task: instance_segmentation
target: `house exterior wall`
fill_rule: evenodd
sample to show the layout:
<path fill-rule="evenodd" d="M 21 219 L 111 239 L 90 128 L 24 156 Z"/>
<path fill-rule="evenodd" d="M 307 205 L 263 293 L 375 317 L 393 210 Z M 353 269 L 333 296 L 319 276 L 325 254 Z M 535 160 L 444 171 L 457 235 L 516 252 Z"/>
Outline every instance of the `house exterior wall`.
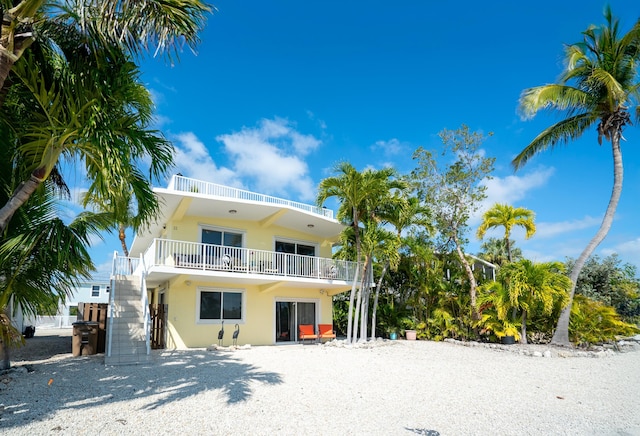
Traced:
<path fill-rule="evenodd" d="M 30 317 L 22 317 L 16 318 L 14 325 L 22 331 L 26 325 L 33 325 L 37 328 L 70 328 L 77 319 L 77 311 L 78 303 L 108 303 L 109 297 L 107 290 L 109 285 L 109 281 L 105 279 L 96 279 L 91 281 L 80 283 L 78 287 L 69 295 L 64 303 L 60 302 L 56 315 L 48 316 L 46 315 L 38 316 L 34 319 Z M 99 286 L 98 296 L 93 296 L 93 286 Z"/>
<path fill-rule="evenodd" d="M 173 281 L 165 293 L 165 300 L 169 307 L 167 343 L 168 348 L 182 349 L 207 347 L 213 344 L 218 344 L 218 333 L 221 327 L 221 321 L 199 321 L 198 304 L 199 290 L 209 290 L 220 289 L 244 292 L 242 321 L 238 322 L 240 330 L 238 345 L 271 345 L 276 343 L 276 334 L 275 317 L 276 301 L 295 300 L 316 303 L 317 323 L 332 323 L 332 298 L 318 289 L 283 289 L 270 292 L 263 292 L 256 286 L 248 286 L 240 287 L 236 284 L 226 283 L 217 283 L 188 280 L 181 277 Z M 236 321 L 225 321 L 223 345 L 227 346 L 232 344 L 232 334 L 235 328 Z"/>
<path fill-rule="evenodd" d="M 229 219 L 219 219 L 215 220 L 207 217 L 186 217 L 179 221 L 172 221 L 167 226 L 167 232 L 164 237 L 168 239 L 179 240 L 191 242 L 201 242 L 201 227 L 207 227 L 220 228 L 239 232 L 244 234 L 244 247 L 269 251 L 274 250 L 274 245 L 277 238 L 294 240 L 303 243 L 305 242 L 319 246 L 316 256 L 330 258 L 332 254 L 332 247 L 328 244 L 322 245 L 323 240 L 313 235 L 294 231 L 282 227 L 274 226 L 263 228 L 259 223 Z"/>

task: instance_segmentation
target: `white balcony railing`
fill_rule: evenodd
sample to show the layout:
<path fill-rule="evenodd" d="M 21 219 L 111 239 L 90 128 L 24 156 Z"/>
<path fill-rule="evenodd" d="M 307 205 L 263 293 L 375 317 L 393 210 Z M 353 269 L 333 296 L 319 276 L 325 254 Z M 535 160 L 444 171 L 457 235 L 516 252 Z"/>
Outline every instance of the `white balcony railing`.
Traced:
<path fill-rule="evenodd" d="M 253 201 L 284 206 L 305 211 L 333 219 L 333 212 L 332 210 L 302 203 L 261 194 L 236 188 L 203 181 L 182 176 L 174 175 L 169 185 L 169 189 L 171 189 L 182 192 L 189 192 L 220 197 Z"/>
<path fill-rule="evenodd" d="M 154 266 L 167 266 L 179 268 L 251 274 L 264 274 L 280 276 L 293 277 L 350 281 L 354 279 L 356 266 L 355 262 L 261 250 L 161 239 L 155 239 L 151 246 L 145 254 L 144 261 L 147 268 Z"/>

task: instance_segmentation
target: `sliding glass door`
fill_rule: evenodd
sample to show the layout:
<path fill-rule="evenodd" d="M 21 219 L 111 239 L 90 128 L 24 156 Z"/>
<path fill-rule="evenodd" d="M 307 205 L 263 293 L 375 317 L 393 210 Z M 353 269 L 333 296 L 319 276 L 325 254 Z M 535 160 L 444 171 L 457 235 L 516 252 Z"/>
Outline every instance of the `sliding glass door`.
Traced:
<path fill-rule="evenodd" d="M 298 326 L 301 324 L 306 324 L 313 325 L 315 330 L 316 322 L 316 303 L 305 301 L 276 301 L 276 343 L 297 342 Z"/>

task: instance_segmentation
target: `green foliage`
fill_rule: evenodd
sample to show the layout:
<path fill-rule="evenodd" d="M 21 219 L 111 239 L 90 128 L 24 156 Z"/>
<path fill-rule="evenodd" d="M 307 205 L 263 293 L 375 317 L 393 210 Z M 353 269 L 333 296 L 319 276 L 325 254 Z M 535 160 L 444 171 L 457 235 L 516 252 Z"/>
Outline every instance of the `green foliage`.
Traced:
<path fill-rule="evenodd" d="M 478 257 L 497 266 L 501 266 L 510 260 L 509 259 L 506 241 L 504 239 L 494 238 L 489 238 L 481 244 L 481 251 L 477 253 Z M 523 259 L 522 250 L 515 246 L 515 241 L 510 239 L 509 243 L 512 261 L 517 261 Z"/>
<path fill-rule="evenodd" d="M 439 240 L 439 251 L 444 252 L 456 252 L 467 276 L 469 286 L 470 310 L 473 317 L 477 317 L 476 296 L 476 282 L 470 265 L 463 251 L 466 241 L 467 223 L 471 215 L 480 208 L 481 202 L 486 196 L 486 185 L 480 182 L 491 178 L 490 175 L 494 168 L 495 158 L 486 157 L 481 147 L 486 138 L 480 132 L 470 132 L 468 126 L 462 125 L 458 130 L 444 130 L 439 133 L 443 145 L 439 154 L 420 147 L 415 151 L 413 157 L 417 162 L 417 168 L 410 173 L 418 193 L 418 198 L 425 202 L 431 210 Z"/>
<path fill-rule="evenodd" d="M 640 329 L 636 326 L 622 321 L 613 307 L 605 305 L 582 295 L 575 295 L 570 320 L 570 335 L 572 342 L 582 345 L 586 345 L 606 342 L 615 340 L 617 336 L 630 336 L 640 333 Z"/>
<path fill-rule="evenodd" d="M 637 271 L 635 266 L 627 263 L 623 264 L 615 253 L 603 259 L 596 255 L 589 258 L 580 273 L 576 287 L 576 293 L 615 308 L 617 313 L 627 322 L 636 322 L 640 316 L 640 281 L 637 277 Z M 567 269 L 573 268 L 574 261 L 570 259 L 566 261 Z"/>
<path fill-rule="evenodd" d="M 535 215 L 531 210 L 521 207 L 516 208 L 507 204 L 496 203 L 488 210 L 483 215 L 482 222 L 477 231 L 477 237 L 482 240 L 487 230 L 498 227 L 504 227 L 504 237 L 503 239 L 508 262 L 513 261 L 513 257 L 510 238 L 512 229 L 515 225 L 524 228 L 526 232 L 525 236 L 528 240 L 535 233 L 536 229 L 534 221 Z"/>

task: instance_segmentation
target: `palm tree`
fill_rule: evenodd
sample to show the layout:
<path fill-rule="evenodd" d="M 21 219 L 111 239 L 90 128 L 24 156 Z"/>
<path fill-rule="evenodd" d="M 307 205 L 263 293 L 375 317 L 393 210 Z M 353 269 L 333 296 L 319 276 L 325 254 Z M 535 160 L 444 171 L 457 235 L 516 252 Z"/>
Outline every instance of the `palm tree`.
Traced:
<path fill-rule="evenodd" d="M 512 261 L 511 245 L 510 241 L 511 231 L 514 226 L 519 226 L 524 228 L 526 232 L 525 237 L 530 238 L 536 231 L 534 220 L 535 215 L 531 210 L 521 207 L 514 208 L 513 206 L 507 204 L 495 203 L 492 207 L 483 214 L 482 222 L 477 231 L 477 237 L 482 240 L 487 230 L 501 226 L 504 227 L 504 241 L 506 248 L 508 262 Z"/>
<path fill-rule="evenodd" d="M 608 6 L 605 10 L 606 26 L 591 26 L 583 32 L 583 41 L 566 47 L 566 68 L 557 83 L 526 89 L 520 99 L 520 109 L 525 117 L 531 117 L 541 110 L 548 109 L 559 110 L 566 114 L 565 118 L 542 131 L 512 162 L 516 170 L 522 167 L 531 157 L 545 150 L 578 138 L 591 126 L 596 126 L 599 145 L 603 138 L 611 143 L 614 167 L 614 183 L 609 203 L 599 230 L 578 258 L 569 276 L 573 284 L 568 305 L 563 309 L 551 343 L 569 346 L 568 328 L 572 302 L 578 276 L 587 259 L 604 239 L 610 229 L 622 190 L 623 166 L 620 143 L 623 129 L 630 121 L 629 109 L 635 105 L 635 119 L 640 118 L 640 109 L 637 105 L 640 87 L 637 77 L 637 64 L 640 53 L 640 20 L 625 34 L 620 33 L 618 20 L 612 16 L 611 10 Z"/>
<path fill-rule="evenodd" d="M 363 230 L 361 224 L 367 220 L 370 226 L 380 221 L 381 205 L 386 204 L 394 190 L 406 188 L 405 183 L 395 179 L 396 171 L 390 168 L 375 170 L 369 169 L 359 172 L 349 163 L 345 162 L 336 165 L 335 172 L 340 175 L 322 180 L 318 188 L 317 203 L 320 207 L 329 198 L 336 197 L 340 203 L 337 214 L 337 218 L 351 229 L 355 246 L 356 260 L 357 267 L 351 291 L 350 298 L 347 331 L 347 336 L 349 341 L 357 339 L 357 328 L 354 329 L 353 312 L 358 277 L 362 277 L 362 283 L 357 297 L 358 303 L 355 307 L 359 309 L 362 298 L 363 286 L 366 282 L 365 272 L 367 264 L 364 262 L 361 242 Z M 356 310 L 356 326 L 359 315 Z"/>
<path fill-rule="evenodd" d="M 94 30 L 104 38 L 119 42 L 130 53 L 137 55 L 151 47 L 155 47 L 156 53 L 163 53 L 170 57 L 178 56 L 184 44 L 193 49 L 200 43 L 198 35 L 204 24 L 206 14 L 211 11 L 211 7 L 200 0 L 94 0 L 86 1 L 0 0 L 0 8 L 3 13 L 0 42 L 0 89 L 2 89 L 11 69 L 41 33 L 42 28 L 53 22 L 89 31 Z"/>
<path fill-rule="evenodd" d="M 527 330 L 526 326 L 529 313 L 535 308 L 539 308 L 545 314 L 550 315 L 557 301 L 566 299 L 571 286 L 570 280 L 564 273 L 564 264 L 560 262 L 535 263 L 527 259 L 516 262 L 508 263 L 501 268 L 498 274 L 498 280 L 502 285 L 508 296 L 510 308 L 521 311 L 521 343 L 527 343 Z M 503 304 L 499 309 L 499 315 L 506 316 L 507 307 Z"/>
<path fill-rule="evenodd" d="M 509 257 L 507 254 L 507 247 L 504 239 L 496 238 L 489 238 L 481 244 L 481 251 L 476 255 L 480 258 L 496 265 L 501 266 L 509 261 Z M 509 245 L 512 261 L 517 261 L 523 258 L 521 249 L 517 247 L 514 247 L 516 241 L 510 240 Z"/>
<path fill-rule="evenodd" d="M 67 225 L 57 215 L 55 187 L 52 182 L 46 182 L 44 190 L 38 190 L 16 215 L 4 237 L 0 239 L 0 306 L 1 310 L 20 308 L 23 313 L 34 316 L 43 308 L 57 307 L 59 301 L 63 301 L 77 287 L 80 280 L 88 278 L 94 267 L 87 249 L 91 238 L 100 236 L 98 231 L 106 225 L 108 217 L 102 214 L 82 213 Z M 0 369 L 9 367 L 9 350 L 13 344 L 6 340 L 11 336 L 11 324 L 0 323 Z M 11 159 L 2 159 L 0 164 L 6 171 L 0 176 L 3 186 L 7 186 L 11 175 Z M 8 150 L 3 150 L 3 158 L 8 154 Z M 1 192 L 0 198 L 6 198 L 5 192 Z"/>
<path fill-rule="evenodd" d="M 398 196 L 396 200 L 385 206 L 385 210 L 382 215 L 385 222 L 392 225 L 396 231 L 396 243 L 387 243 L 382 250 L 385 253 L 381 256 L 387 260 L 383 263 L 383 268 L 377 282 L 372 313 L 371 331 L 374 336 L 376 331 L 376 316 L 380 291 L 386 272 L 390 269 L 394 270 L 397 268 L 400 258 L 398 250 L 402 247 L 402 232 L 415 226 L 425 229 L 429 235 L 433 232 L 429 209 L 420 203 L 419 199 L 414 196 Z"/>
<path fill-rule="evenodd" d="M 151 117 L 152 102 L 148 93 L 139 81 L 137 68 L 129 58 L 154 45 L 157 51 L 170 54 L 178 49 L 177 43 L 181 41 L 191 46 L 198 41 L 197 33 L 204 21 L 204 14 L 211 9 L 198 0 L 165 0 L 46 2 L 39 0 L 22 0 L 13 8 L 13 1 L 4 1 L 0 58 L 0 73 L 1 97 L 17 84 L 30 91 L 33 109 L 30 123 L 21 123 L 22 130 L 17 132 L 18 152 L 30 160 L 29 173 L 0 211 L 0 235 L 4 230 L 14 213 L 55 169 L 60 157 L 78 157 L 84 161 L 88 176 L 93 182 L 89 189 L 92 195 L 107 198 L 118 180 L 131 181 L 128 189 L 145 189 L 139 184 L 148 182 L 138 168 L 141 161 L 150 157 L 150 178 L 164 175 L 172 163 L 172 146 L 157 132 L 146 130 Z M 33 37 L 36 29 L 38 38 Z"/>

